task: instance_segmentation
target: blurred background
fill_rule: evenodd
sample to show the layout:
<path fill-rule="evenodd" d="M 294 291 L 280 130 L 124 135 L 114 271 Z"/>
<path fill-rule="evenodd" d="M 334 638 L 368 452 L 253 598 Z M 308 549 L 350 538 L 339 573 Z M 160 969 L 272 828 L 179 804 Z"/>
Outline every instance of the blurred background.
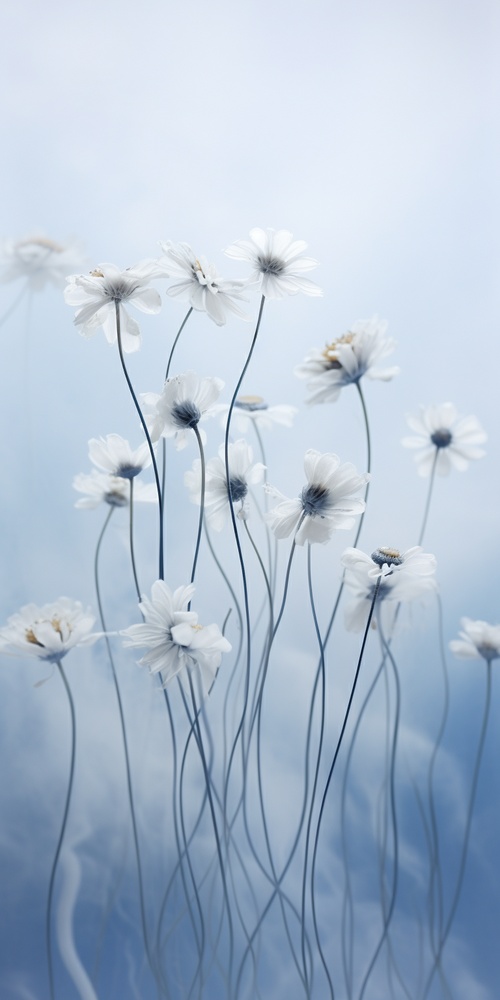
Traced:
<path fill-rule="evenodd" d="M 461 615 L 499 622 L 498 497 L 499 42 L 500 10 L 492 0 L 473 5 L 449 0 L 357 0 L 350 4 L 312 0 L 306 7 L 272 0 L 180 4 L 156 1 L 42 5 L 22 0 L 1 14 L 2 136 L 1 238 L 17 241 L 35 236 L 81 245 L 82 271 L 108 261 L 124 268 L 159 253 L 158 240 L 186 241 L 228 277 L 247 277 L 245 267 L 224 257 L 222 250 L 256 226 L 290 229 L 321 265 L 310 275 L 324 290 L 323 298 L 296 297 L 266 303 L 261 332 L 244 391 L 299 408 L 293 430 L 277 427 L 265 438 L 269 481 L 288 496 L 302 488 L 304 450 L 334 451 L 364 472 L 367 454 L 358 395 L 348 386 L 336 404 L 306 408 L 305 387 L 292 372 L 309 351 L 341 335 L 355 321 L 378 313 L 399 345 L 389 362 L 402 371 L 392 382 L 364 386 L 373 440 L 372 488 L 361 544 L 369 553 L 380 544 L 405 549 L 416 543 L 428 487 L 399 441 L 408 432 L 404 416 L 424 404 L 452 401 L 463 415 L 476 414 L 488 434 L 486 458 L 436 483 L 424 547 L 437 556 L 446 643 L 456 636 Z M 30 601 L 42 604 L 64 594 L 96 607 L 91 562 L 105 513 L 74 510 L 73 475 L 89 470 L 88 439 L 117 431 L 137 446 L 142 436 L 114 349 L 99 331 L 89 342 L 79 336 L 61 290 L 49 286 L 22 299 L 2 325 L 1 621 Z M 48 998 L 43 936 L 46 883 L 68 767 L 68 710 L 57 678 L 37 689 L 33 685 L 48 673 L 38 665 L 2 656 L 1 685 L 3 930 L 0 987 L 1 1000 Z M 103 998 L 156 996 L 136 965 L 141 943 L 136 914 L 123 909 L 100 952 L 90 931 L 103 869 L 123 848 L 119 819 L 126 798 L 116 786 L 118 724 L 103 650 L 75 651 L 67 662 L 79 708 L 79 760 L 71 843 L 80 847 L 87 882 L 76 911 L 83 964 L 98 963 Z M 463 893 L 447 951 L 449 986 L 456 1000 L 494 1000 L 498 989 L 498 768 L 498 686 L 494 677 L 492 717 L 485 748 Z M 410 829 L 415 805 L 403 805 L 411 779 L 428 761 L 442 712 L 436 608 L 416 609 L 401 641 L 399 667 L 404 675 L 401 808 Z M 453 838 L 465 815 L 484 699 L 484 664 L 452 659 L 451 707 L 437 783 L 451 894 L 460 846 Z M 147 872 L 169 867 L 155 821 L 166 746 L 157 695 L 128 653 L 122 667 L 143 816 Z M 248 302 L 249 323 L 235 318 L 219 329 L 203 314 L 194 314 L 176 353 L 177 368 L 224 378 L 227 402 L 250 345 L 259 301 L 254 294 Z M 283 675 L 282 702 L 274 723 L 281 734 L 299 712 L 303 673 L 317 658 L 305 584 L 305 554 L 300 552 L 282 631 L 276 677 Z M 181 478 L 196 456 L 193 444 L 179 454 L 170 449 L 169 581 L 174 588 L 188 579 L 196 521 Z M 137 392 L 160 391 L 169 349 L 187 307 L 168 298 L 158 317 L 140 316 L 143 348 L 128 361 Z M 106 608 L 116 630 L 138 619 L 127 553 L 127 517 L 118 511 L 101 565 Z M 340 575 L 338 556 L 353 539 L 347 532 L 313 555 L 318 611 L 326 623 Z M 138 562 L 145 592 L 155 579 L 156 521 L 145 507 L 137 511 Z M 202 621 L 222 621 L 228 604 L 206 558 L 196 590 Z M 338 634 L 340 703 L 347 690 L 360 638 Z M 411 893 L 394 926 L 409 968 L 415 951 Z M 0 317 L 6 314 L 23 287 L 20 280 L 0 286 Z M 278 955 L 272 997 L 289 995 L 286 967 Z M 61 968 L 61 1000 L 82 996 Z M 409 869 L 426 843 L 421 829 L 405 859 Z M 275 773 L 292 781 L 285 740 Z M 208 457 L 215 455 L 222 436 L 215 423 L 209 426 Z M 229 529 L 220 543 L 233 559 Z M 430 997 L 449 996 L 437 980 Z M 374 980 L 372 1000 L 388 994 Z"/>

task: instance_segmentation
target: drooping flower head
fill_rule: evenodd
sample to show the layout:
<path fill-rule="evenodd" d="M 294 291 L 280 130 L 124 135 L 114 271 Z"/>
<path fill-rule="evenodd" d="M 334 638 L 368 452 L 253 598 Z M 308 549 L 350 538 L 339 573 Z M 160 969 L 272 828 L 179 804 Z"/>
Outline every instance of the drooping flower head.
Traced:
<path fill-rule="evenodd" d="M 215 377 L 200 377 L 193 370 L 166 380 L 162 394 L 147 393 L 142 396 L 145 416 L 152 441 L 156 441 L 161 437 L 175 437 L 177 450 L 186 446 L 189 432 L 205 416 L 210 416 L 224 386 L 224 381 Z"/>
<path fill-rule="evenodd" d="M 63 288 L 69 273 L 85 265 L 80 246 L 76 242 L 64 245 L 42 236 L 30 236 L 19 241 L 7 240 L 0 245 L 0 283 L 6 283 L 25 277 L 30 288 L 38 292 L 48 284 Z"/>
<path fill-rule="evenodd" d="M 151 464 L 151 455 L 146 441 L 136 449 L 132 450 L 127 440 L 116 434 L 109 434 L 105 438 L 93 439 L 89 440 L 89 458 L 98 468 L 112 476 L 129 480 L 135 478 L 142 470 Z"/>
<path fill-rule="evenodd" d="M 73 480 L 73 489 L 85 495 L 76 501 L 75 507 L 82 509 L 94 509 L 104 502 L 113 507 L 122 507 L 128 505 L 130 498 L 130 479 L 116 476 L 93 469 L 90 474 L 77 474 Z M 139 480 L 134 486 L 134 502 L 157 502 L 157 491 L 154 483 L 144 484 Z"/>
<path fill-rule="evenodd" d="M 218 456 L 208 461 L 206 467 L 205 501 L 205 510 L 208 521 L 215 530 L 221 530 L 229 517 L 229 503 L 232 502 L 236 509 L 237 516 L 244 519 L 248 512 L 247 494 L 249 485 L 254 485 L 262 481 L 265 469 L 262 463 L 253 463 L 253 455 L 251 447 L 242 439 L 228 445 L 228 459 L 229 477 L 226 476 L 225 457 L 225 447 L 221 445 Z M 201 463 L 198 459 L 193 464 L 192 470 L 185 472 L 184 482 L 190 491 L 192 502 L 201 504 Z"/>
<path fill-rule="evenodd" d="M 407 415 L 407 423 L 416 435 L 405 437 L 401 443 L 406 447 L 416 449 L 415 458 L 418 474 L 424 477 L 429 476 L 434 466 L 438 475 L 447 475 L 453 467 L 462 472 L 466 470 L 470 461 L 485 456 L 485 451 L 479 446 L 488 439 L 476 416 L 461 417 L 453 404 L 448 402 L 438 405 L 421 406 L 419 416 Z"/>
<path fill-rule="evenodd" d="M 450 648 L 456 656 L 466 658 L 484 658 L 489 664 L 492 660 L 500 657 L 500 625 L 493 625 L 481 620 L 472 620 L 464 616 L 461 620 L 462 629 L 459 633 L 460 639 L 450 641 Z"/>
<path fill-rule="evenodd" d="M 280 230 L 255 228 L 250 231 L 250 240 L 239 240 L 225 250 L 226 255 L 233 259 L 249 262 L 253 269 L 250 279 L 250 283 L 257 283 L 261 294 L 267 298 L 278 299 L 301 292 L 313 296 L 322 296 L 322 290 L 313 282 L 302 275 L 316 267 L 318 263 L 315 259 L 301 256 L 308 245 L 303 241 L 294 240 L 292 234 L 286 230 Z"/>
<path fill-rule="evenodd" d="M 248 318 L 237 302 L 240 300 L 246 301 L 245 290 L 246 282 L 242 280 L 225 280 L 219 276 L 214 265 L 207 262 L 205 257 L 197 257 L 189 245 L 185 243 L 175 243 L 168 241 L 159 243 L 165 255 L 159 261 L 160 266 L 164 265 L 169 277 L 175 277 L 181 279 L 167 288 L 167 294 L 189 302 L 192 308 L 198 311 L 206 312 L 216 325 L 221 326 L 227 322 L 227 311 L 244 319 Z"/>
<path fill-rule="evenodd" d="M 198 623 L 198 614 L 188 610 L 195 589 L 193 585 L 181 586 L 173 592 L 162 580 L 153 583 L 150 599 L 143 596 L 139 606 L 144 618 L 143 623 L 133 625 L 121 632 L 125 639 L 125 645 L 136 648 L 146 648 L 147 652 L 139 661 L 140 665 L 148 666 L 150 673 L 161 673 L 164 686 L 176 676 L 185 683 L 187 671 L 198 671 L 204 694 L 209 692 L 221 662 L 222 654 L 231 650 L 231 646 L 216 624 L 203 626 Z"/>
<path fill-rule="evenodd" d="M 297 408 L 286 404 L 270 405 L 260 396 L 254 395 L 246 395 L 235 398 L 232 416 L 232 422 L 239 432 L 246 434 L 252 423 L 260 430 L 269 430 L 275 424 L 287 427 L 292 427 L 294 417 L 298 411 Z M 221 426 L 225 427 L 229 410 L 229 404 L 219 404 L 213 408 L 213 414 L 221 413 Z"/>
<path fill-rule="evenodd" d="M 436 588 L 435 574 L 436 568 L 436 560 L 434 555 L 424 552 L 420 546 L 415 546 L 403 552 L 391 547 L 379 547 L 370 556 L 357 548 L 347 548 L 340 559 L 345 568 L 344 582 L 356 599 L 346 608 L 346 627 L 357 632 L 365 627 L 378 580 L 377 602 L 387 601 L 398 602 L 413 600 Z"/>
<path fill-rule="evenodd" d="M 387 323 L 374 316 L 371 320 L 355 322 L 347 333 L 329 343 L 322 349 L 314 348 L 301 364 L 294 369 L 294 373 L 297 377 L 308 380 L 307 387 L 311 394 L 305 402 L 310 405 L 335 401 L 344 386 L 358 382 L 364 376 L 373 379 L 388 381 L 400 372 L 398 367 L 380 368 L 376 366 L 382 359 L 393 351 L 396 345 L 394 340 L 385 336 Z"/>
<path fill-rule="evenodd" d="M 289 499 L 267 483 L 265 488 L 267 493 L 280 500 L 277 506 L 266 514 L 265 518 L 277 538 L 284 538 L 295 532 L 294 539 L 301 546 L 305 541 L 327 543 L 336 529 L 349 529 L 354 525 L 356 516 L 365 511 L 365 501 L 356 495 L 370 479 L 368 474 L 359 474 L 351 463 L 342 463 L 337 455 L 329 453 L 322 454 L 311 449 L 306 452 L 304 466 L 307 482 L 297 498 Z"/>
<path fill-rule="evenodd" d="M 116 317 L 116 302 L 120 305 L 121 338 L 124 352 L 132 353 L 140 348 L 140 327 L 124 308 L 124 304 L 129 302 L 143 313 L 154 314 L 158 313 L 161 307 L 161 297 L 157 290 L 149 286 L 152 279 L 166 276 L 165 271 L 154 260 L 144 260 L 130 268 L 122 271 L 113 264 L 99 264 L 89 275 L 75 274 L 69 276 L 64 295 L 66 304 L 77 307 L 74 322 L 84 337 L 92 337 L 101 326 L 109 343 L 114 344 L 117 338 Z"/>
<path fill-rule="evenodd" d="M 87 645 L 93 643 L 99 637 L 98 633 L 91 634 L 91 630 L 95 620 L 89 610 L 84 611 L 81 603 L 62 596 L 57 601 L 41 606 L 29 603 L 8 619 L 7 625 L 0 629 L 0 649 L 21 654 L 55 663 L 63 658 L 70 649 L 78 645 Z"/>

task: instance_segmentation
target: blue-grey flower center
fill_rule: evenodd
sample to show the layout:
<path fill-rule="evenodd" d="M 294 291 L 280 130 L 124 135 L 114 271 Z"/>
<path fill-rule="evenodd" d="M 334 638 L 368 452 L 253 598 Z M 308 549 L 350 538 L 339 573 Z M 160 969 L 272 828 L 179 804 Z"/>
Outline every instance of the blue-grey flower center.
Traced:
<path fill-rule="evenodd" d="M 437 430 L 431 434 L 431 441 L 438 449 L 447 447 L 451 444 L 452 440 L 452 435 L 450 431 L 446 428 L 442 428 Z"/>
<path fill-rule="evenodd" d="M 264 274 L 268 274 L 279 275 L 283 273 L 285 266 L 284 261 L 276 257 L 264 256 L 258 256 L 257 259 L 258 269 Z"/>
<path fill-rule="evenodd" d="M 322 485 L 313 483 L 303 488 L 300 497 L 304 513 L 308 516 L 312 517 L 317 516 L 324 516 L 323 512 L 329 506 L 329 490 Z"/>
<path fill-rule="evenodd" d="M 103 294 L 114 302 L 119 302 L 130 297 L 134 291 L 136 291 L 139 285 L 130 280 L 118 276 L 116 279 L 107 280 L 103 287 Z"/>
<path fill-rule="evenodd" d="M 128 502 L 126 497 L 118 491 L 111 490 L 104 495 L 105 502 L 112 506 L 117 507 L 121 507 L 126 506 Z"/>
<path fill-rule="evenodd" d="M 201 412 L 194 402 L 190 401 L 186 401 L 181 403 L 175 404 L 172 408 L 172 416 L 174 423 L 178 425 L 181 428 L 192 428 L 197 425 L 201 417 Z"/>
<path fill-rule="evenodd" d="M 500 657 L 500 652 L 498 648 L 494 645 L 487 642 L 482 642 L 477 647 L 479 653 L 483 658 L 489 662 L 494 659 Z"/>
<path fill-rule="evenodd" d="M 130 480 L 137 476 L 142 470 L 142 466 L 136 466 L 129 464 L 124 463 L 118 467 L 115 474 L 116 476 Z"/>
<path fill-rule="evenodd" d="M 248 488 L 245 481 L 237 477 L 234 477 L 229 480 L 228 492 L 229 496 L 233 503 L 244 500 L 247 494 Z"/>
<path fill-rule="evenodd" d="M 404 561 L 401 553 L 396 549 L 386 547 L 377 548 L 371 555 L 371 559 L 379 566 L 388 565 L 401 565 Z"/>
<path fill-rule="evenodd" d="M 253 412 L 268 409 L 268 404 L 261 396 L 241 396 L 236 399 L 234 404 L 236 408 L 249 412 Z"/>

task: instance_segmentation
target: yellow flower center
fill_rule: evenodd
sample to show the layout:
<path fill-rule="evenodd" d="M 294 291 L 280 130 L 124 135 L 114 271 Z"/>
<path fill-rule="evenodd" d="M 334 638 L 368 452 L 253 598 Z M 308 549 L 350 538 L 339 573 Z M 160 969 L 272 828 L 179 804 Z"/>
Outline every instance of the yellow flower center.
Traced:
<path fill-rule="evenodd" d="M 256 395 L 245 395 L 237 397 L 237 402 L 244 405 L 250 406 L 263 403 L 264 401 L 263 397 Z"/>
<path fill-rule="evenodd" d="M 322 352 L 322 356 L 331 368 L 338 368 L 342 367 L 338 355 L 339 346 L 351 344 L 355 338 L 355 333 L 346 333 L 346 334 L 334 340 L 330 344 L 326 344 Z"/>
<path fill-rule="evenodd" d="M 90 276 L 101 278 L 104 278 L 104 274 L 101 269 L 97 268 L 93 269 L 95 270 L 90 271 Z"/>
<path fill-rule="evenodd" d="M 42 619 L 34 621 L 34 625 L 46 622 L 50 624 L 56 633 L 58 633 L 62 641 L 63 639 L 63 635 L 60 618 L 54 616 L 50 621 Z M 39 646 L 43 648 L 44 644 L 39 641 L 36 637 L 32 627 L 25 630 L 25 637 L 28 642 Z M 66 622 L 66 626 L 70 634 L 72 630 L 72 626 Z"/>
<path fill-rule="evenodd" d="M 59 253 L 63 252 L 64 248 L 48 238 L 41 237 L 31 239 L 27 239 L 20 241 L 15 246 L 19 248 L 30 246 L 37 246 Z"/>
<path fill-rule="evenodd" d="M 386 547 L 379 547 L 378 551 L 384 555 L 391 559 L 401 559 L 402 557 L 400 551 L 394 548 Z"/>

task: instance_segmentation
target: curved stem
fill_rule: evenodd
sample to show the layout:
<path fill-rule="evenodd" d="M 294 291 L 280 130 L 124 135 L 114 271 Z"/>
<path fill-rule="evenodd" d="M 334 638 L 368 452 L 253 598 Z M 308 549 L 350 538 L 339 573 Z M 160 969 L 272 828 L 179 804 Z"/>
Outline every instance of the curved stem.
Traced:
<path fill-rule="evenodd" d="M 145 896 L 135 810 L 132 783 L 128 742 L 123 705 L 114 660 L 108 635 L 106 633 L 105 638 L 118 707 L 124 754 L 128 797 L 132 827 L 138 877 L 141 921 L 145 949 L 149 965 L 153 976 L 158 986 L 158 977 L 152 959 L 149 943 L 146 919 Z M 97 543 L 94 564 L 94 580 L 100 620 L 103 631 L 107 632 L 100 591 L 99 570 L 99 561 L 102 542 L 107 528 L 115 508 L 111 506 L 106 518 Z"/>
<path fill-rule="evenodd" d="M 393 836 L 393 878 L 392 889 L 388 907 L 386 911 L 384 907 L 385 916 L 382 933 L 364 978 L 359 995 L 359 1000 L 363 998 L 370 977 L 384 942 L 388 936 L 389 927 L 395 907 L 398 886 L 399 864 L 399 851 L 395 793 L 395 776 L 397 741 L 399 729 L 400 711 L 400 685 L 397 667 L 389 644 L 384 636 L 379 615 L 377 621 L 384 656 L 389 659 L 393 673 L 396 691 L 394 727 L 393 732 L 389 770 L 389 789 L 391 820 Z"/>
<path fill-rule="evenodd" d="M 246 639 L 247 640 L 244 697 L 242 712 L 231 750 L 225 784 L 224 801 L 224 807 L 226 806 L 229 778 L 235 751 L 240 737 L 243 731 L 249 696 L 251 664 L 251 633 L 247 579 L 241 545 L 237 528 L 235 514 L 231 495 L 229 461 L 229 439 L 231 418 L 237 396 L 242 382 L 249 365 L 255 346 L 261 322 L 265 300 L 264 294 L 261 299 L 256 326 L 248 355 L 238 380 L 230 403 L 225 431 L 224 450 L 224 457 L 231 521 L 236 544 L 241 573 L 244 599 Z"/>
<path fill-rule="evenodd" d="M 117 336 L 118 347 L 120 360 L 123 372 L 125 378 L 142 426 L 151 456 L 158 498 L 159 510 L 159 579 L 164 580 L 163 528 L 163 503 L 161 487 L 153 444 L 141 409 L 132 385 L 127 369 L 124 358 L 121 334 L 120 303 L 115 300 L 115 309 Z"/>
<path fill-rule="evenodd" d="M 432 466 L 428 491 L 426 502 L 421 529 L 417 545 L 422 545 L 424 535 L 426 528 L 429 513 L 435 477 L 437 462 L 439 451 L 438 447 L 436 447 Z"/>
<path fill-rule="evenodd" d="M 367 410 L 360 382 L 355 382 L 361 404 L 363 413 L 366 434 L 367 454 L 367 473 L 371 474 L 371 438 Z M 344 587 L 344 578 L 342 578 L 332 612 L 323 640 L 323 646 L 326 647 L 331 633 Z M 361 532 L 366 510 L 361 515 L 353 544 L 354 549 L 357 546 Z M 368 482 L 365 488 L 364 500 L 366 504 L 368 496 L 370 483 Z"/>
<path fill-rule="evenodd" d="M 0 328 L 3 324 L 15 310 L 22 300 L 24 296 L 28 291 L 29 287 L 28 283 L 25 283 L 21 289 L 19 294 L 14 300 L 0 319 Z"/>
<path fill-rule="evenodd" d="M 305 945 L 305 917 L 308 861 L 312 823 L 320 766 L 324 735 L 325 719 L 326 680 L 325 671 L 325 655 L 316 610 L 312 585 L 311 554 L 311 544 L 308 542 L 307 568 L 308 576 L 308 588 L 311 608 L 316 636 L 320 651 L 321 701 L 320 727 L 316 763 L 311 793 L 310 806 L 306 829 L 306 837 L 304 855 L 302 887 L 302 905 L 301 945 L 304 974 L 307 980 Z M 305 766 L 308 773 L 308 758 Z M 311 704 L 311 713 L 314 708 L 314 703 Z M 312 977 L 309 986 L 312 990 Z"/>
<path fill-rule="evenodd" d="M 333 1000 L 334 994 L 333 985 L 320 941 L 315 902 L 314 883 L 320 830 L 324 812 L 327 796 L 347 724 L 358 680 L 367 640 L 368 634 L 372 619 L 379 590 L 381 577 L 378 577 L 374 590 L 357 665 L 351 690 L 342 725 L 321 802 L 316 831 L 313 852 L 311 872 L 311 895 L 314 930 L 323 967 L 328 980 L 330 995 Z"/>
<path fill-rule="evenodd" d="M 203 770 L 213 828 L 220 871 L 223 893 L 227 916 L 229 939 L 229 956 L 227 976 L 229 986 L 231 986 L 234 954 L 234 934 L 224 861 L 222 855 L 221 846 L 211 786 L 211 779 L 207 764 L 199 720 L 200 711 L 197 706 L 191 673 L 188 669 L 187 673 L 192 704 L 196 739 Z M 188 717 L 190 718 L 182 688 L 179 682 Z"/>
<path fill-rule="evenodd" d="M 292 543 L 286 570 L 283 594 L 280 608 L 270 638 L 262 671 L 262 678 L 257 697 L 252 706 L 251 715 L 251 720 L 249 732 L 249 742 L 256 716 L 259 711 L 268 670 L 271 650 L 279 627 L 283 616 L 287 597 L 292 563 L 296 547 L 296 537 L 305 517 L 305 512 L 303 512 L 298 523 Z"/>
<path fill-rule="evenodd" d="M 53 895 L 56 871 L 66 828 L 73 786 L 76 750 L 76 723 L 74 703 L 72 694 L 60 659 L 56 663 L 64 685 L 70 708 L 71 724 L 71 737 L 70 768 L 63 817 L 49 881 L 46 915 L 46 942 L 48 963 L 50 996 L 51 1000 L 55 999 L 53 966 L 52 957 L 52 943 L 51 922 Z"/>
<path fill-rule="evenodd" d="M 174 353 L 180 337 L 185 326 L 190 316 L 193 311 L 193 307 L 190 307 L 177 333 L 172 346 L 169 356 L 166 371 L 165 377 L 165 381 L 168 380 Z"/>
<path fill-rule="evenodd" d="M 355 383 L 362 408 L 366 434 L 367 454 L 367 473 L 370 474 L 372 457 L 371 450 L 371 440 L 368 416 L 364 395 L 361 387 L 360 380 Z M 365 514 L 365 510 L 361 515 L 353 545 L 353 548 L 357 546 L 361 532 Z M 366 485 L 364 499 L 366 504 L 369 495 L 370 481 Z"/>
<path fill-rule="evenodd" d="M 430 888 L 429 892 L 431 911 L 431 920 L 430 933 L 433 940 L 434 911 L 433 907 L 434 895 L 434 885 L 437 884 L 438 917 L 438 939 L 441 934 L 443 923 L 443 891 L 440 860 L 438 829 L 433 790 L 435 764 L 446 726 L 449 708 L 449 683 L 443 635 L 443 616 L 440 596 L 437 595 L 439 614 L 439 635 L 440 657 L 443 672 L 444 690 L 444 703 L 440 726 L 434 745 L 429 764 L 427 785 L 432 839 Z"/>
<path fill-rule="evenodd" d="M 462 849 L 459 868 L 455 890 L 447 921 L 441 936 L 434 963 L 428 978 L 424 992 L 424 1000 L 428 996 L 434 975 L 439 964 L 443 950 L 451 929 L 460 897 L 465 871 L 473 810 L 477 790 L 479 774 L 487 729 L 491 702 L 491 659 L 486 659 L 487 674 L 484 710 L 473 775 Z"/>
<path fill-rule="evenodd" d="M 204 450 L 198 426 L 194 424 L 193 429 L 197 439 L 200 457 L 201 469 L 200 509 L 197 536 L 191 574 L 191 584 L 194 582 L 203 526 L 205 503 L 205 482 L 206 476 Z"/>
<path fill-rule="evenodd" d="M 133 485 L 134 481 L 132 477 L 130 480 L 129 509 L 129 540 L 131 560 L 133 574 L 135 587 L 139 604 L 141 601 L 141 593 L 138 580 L 135 558 L 133 536 Z"/>

